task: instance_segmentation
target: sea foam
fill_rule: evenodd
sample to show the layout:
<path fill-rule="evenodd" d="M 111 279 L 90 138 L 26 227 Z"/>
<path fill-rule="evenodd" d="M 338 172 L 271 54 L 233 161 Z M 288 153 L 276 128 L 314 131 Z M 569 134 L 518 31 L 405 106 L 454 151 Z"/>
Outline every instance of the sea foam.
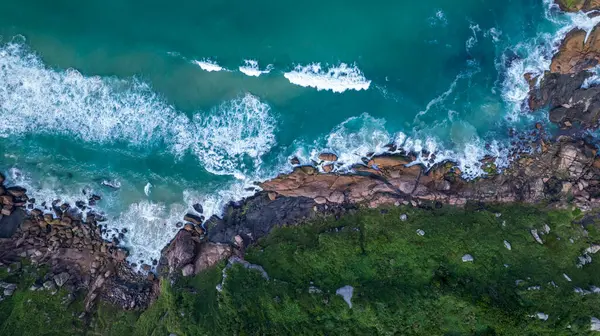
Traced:
<path fill-rule="evenodd" d="M 301 65 L 296 66 L 293 70 L 283 75 L 292 83 L 300 86 L 316 88 L 318 90 L 328 90 L 339 93 L 349 90 L 367 90 L 372 82 L 366 79 L 361 70 L 355 65 L 348 65 L 344 63 L 327 68 L 322 67 L 320 63 L 313 63 L 305 66 Z"/>
<path fill-rule="evenodd" d="M 209 172 L 225 175 L 239 175 L 243 167 L 243 160 L 248 159 L 256 165 L 260 163 L 260 156 L 268 152 L 275 143 L 274 131 L 276 123 L 269 106 L 254 96 L 247 94 L 223 103 L 209 111 L 196 113 L 191 118 L 163 101 L 147 84 L 136 79 L 127 80 L 99 77 L 87 77 L 74 70 L 58 71 L 46 67 L 37 56 L 30 52 L 23 44 L 10 43 L 0 48 L 0 92 L 0 110 L 4 116 L 0 126 L 0 136 L 32 134 L 58 134 L 67 135 L 88 142 L 102 143 L 125 142 L 133 146 L 146 147 L 164 144 L 176 155 L 194 154 Z"/>
<path fill-rule="evenodd" d="M 216 72 L 226 70 L 215 62 L 215 61 L 208 59 L 204 59 L 199 61 L 197 60 L 192 61 L 202 69 L 208 72 Z"/>
<path fill-rule="evenodd" d="M 245 60 L 243 65 L 239 67 L 239 71 L 247 75 L 247 76 L 258 77 L 263 74 L 267 74 L 268 73 L 273 69 L 273 65 L 269 65 L 264 69 L 266 70 L 260 70 L 260 68 L 258 62 L 254 60 Z"/>

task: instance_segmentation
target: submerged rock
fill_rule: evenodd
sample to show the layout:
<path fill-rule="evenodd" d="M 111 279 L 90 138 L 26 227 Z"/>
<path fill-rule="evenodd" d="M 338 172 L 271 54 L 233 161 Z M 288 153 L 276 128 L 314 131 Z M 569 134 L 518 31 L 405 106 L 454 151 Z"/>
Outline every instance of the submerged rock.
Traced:
<path fill-rule="evenodd" d="M 338 295 L 342 296 L 344 300 L 348 305 L 351 310 L 352 307 L 352 302 L 351 302 L 353 295 L 354 288 L 351 286 L 347 285 L 336 290 L 336 295 Z"/>

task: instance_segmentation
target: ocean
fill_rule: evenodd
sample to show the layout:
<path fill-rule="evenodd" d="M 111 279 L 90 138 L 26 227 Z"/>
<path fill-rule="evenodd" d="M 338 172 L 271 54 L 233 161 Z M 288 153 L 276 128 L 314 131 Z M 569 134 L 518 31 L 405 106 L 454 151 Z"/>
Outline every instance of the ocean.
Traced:
<path fill-rule="evenodd" d="M 335 170 L 344 173 L 365 156 L 386 152 L 388 143 L 418 154 L 416 162 L 428 165 L 445 160 L 454 160 L 467 179 L 484 175 L 479 160 L 490 154 L 500 169 L 507 166 L 512 147 L 509 130 L 529 132 L 534 122 L 548 123 L 545 112 L 530 114 L 526 107 L 528 84 L 522 75 L 527 72 L 539 74 L 548 69 L 553 52 L 561 38 L 574 26 L 590 30 L 599 18 L 589 19 L 583 14 L 563 14 L 548 0 L 469 0 L 393 1 L 387 0 L 265 1 L 174 1 L 104 0 L 76 1 L 7 0 L 0 3 L 0 167 L 11 183 L 25 186 L 38 202 L 57 200 L 73 203 L 94 193 L 103 197 L 93 208 L 105 214 L 107 228 L 129 230 L 121 243 L 131 249 L 130 261 L 140 263 L 159 258 L 161 250 L 178 230 L 177 224 L 194 203 L 202 203 L 206 217 L 220 213 L 226 203 L 254 194 L 256 183 L 293 169 L 289 158 L 296 157 L 304 164 L 311 164 L 322 151 L 334 152 L 341 159 Z"/>

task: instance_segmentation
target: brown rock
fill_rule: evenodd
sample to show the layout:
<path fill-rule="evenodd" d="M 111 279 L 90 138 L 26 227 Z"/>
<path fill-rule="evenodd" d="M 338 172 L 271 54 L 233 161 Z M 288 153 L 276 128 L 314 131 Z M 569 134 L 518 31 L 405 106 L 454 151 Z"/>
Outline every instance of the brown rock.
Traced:
<path fill-rule="evenodd" d="M 184 226 L 184 230 L 191 232 L 194 231 L 194 225 L 190 223 L 186 223 Z"/>
<path fill-rule="evenodd" d="M 1 215 L 5 216 L 9 216 L 13 213 L 12 212 L 13 207 L 9 205 L 4 205 L 2 208 L 2 210 L 0 212 Z"/>
<path fill-rule="evenodd" d="M 327 164 L 322 167 L 324 172 L 327 173 L 331 173 L 329 172 L 333 171 L 334 165 L 332 164 Z"/>
<path fill-rule="evenodd" d="M 173 273 L 182 268 L 193 261 L 195 256 L 196 245 L 192 237 L 191 232 L 184 230 L 180 230 L 163 253 L 170 272 Z"/>
<path fill-rule="evenodd" d="M 20 197 L 18 198 L 25 196 L 25 194 L 27 190 L 21 187 L 15 186 L 14 187 L 10 187 L 6 189 L 6 192 L 10 195 L 14 196 L 15 197 Z"/>
<path fill-rule="evenodd" d="M 338 158 L 336 154 L 330 153 L 322 153 L 319 155 L 319 159 L 322 161 L 329 161 L 333 162 L 338 160 Z"/>
<path fill-rule="evenodd" d="M 272 201 L 276 200 L 277 196 L 277 194 L 273 192 L 269 192 L 268 195 L 269 199 Z"/>
<path fill-rule="evenodd" d="M 574 74 L 594 67 L 600 62 L 600 41 L 599 37 L 600 31 L 597 25 L 588 36 L 584 30 L 576 29 L 569 32 L 561 44 L 559 50 L 552 59 L 551 68 L 551 72 L 565 74 Z"/>
<path fill-rule="evenodd" d="M 230 257 L 232 253 L 232 249 L 229 245 L 213 243 L 204 243 L 200 245 L 198 254 L 194 262 L 194 269 L 196 274 L 201 272 L 206 269 L 212 267 L 221 261 L 226 259 Z"/>
<path fill-rule="evenodd" d="M 182 269 L 182 275 L 185 277 L 190 276 L 195 274 L 194 271 L 194 265 L 190 264 L 186 264 Z"/>
<path fill-rule="evenodd" d="M 571 12 L 576 12 L 581 11 L 588 12 L 588 11 L 600 9 L 600 0 L 555 0 L 554 2 L 559 5 L 560 9 L 564 11 Z"/>
<path fill-rule="evenodd" d="M 13 196 L 9 195 L 4 195 L 0 196 L 0 203 L 2 203 L 4 205 L 12 205 L 14 204 L 14 200 Z"/>
<path fill-rule="evenodd" d="M 185 221 L 190 222 L 196 225 L 201 225 L 203 221 L 203 217 L 188 213 L 188 214 L 185 215 L 183 219 Z"/>

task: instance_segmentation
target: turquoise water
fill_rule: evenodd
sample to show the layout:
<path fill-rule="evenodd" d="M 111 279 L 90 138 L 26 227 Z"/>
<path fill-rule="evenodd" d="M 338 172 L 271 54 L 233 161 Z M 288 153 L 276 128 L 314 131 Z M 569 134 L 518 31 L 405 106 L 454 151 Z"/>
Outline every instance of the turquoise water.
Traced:
<path fill-rule="evenodd" d="M 482 174 L 478 160 L 492 154 L 502 166 L 511 147 L 507 129 L 529 129 L 533 121 L 546 120 L 545 114 L 530 115 L 523 111 L 527 87 L 522 75 L 526 72 L 542 73 L 548 66 L 554 42 L 572 26 L 588 27 L 591 21 L 580 15 L 563 15 L 542 0 L 487 0 L 377 1 L 338 0 L 293 2 L 289 1 L 152 1 L 94 0 L 83 3 L 71 1 L 11 0 L 0 2 L 0 111 L 0 166 L 15 183 L 26 184 L 38 199 L 73 201 L 82 197 L 82 190 L 99 193 L 104 199 L 96 206 L 108 216 L 110 228 L 129 228 L 130 235 L 124 243 L 133 249 L 133 260 L 154 258 L 176 230 L 175 224 L 193 203 L 202 202 L 208 215 L 218 214 L 226 202 L 253 194 L 252 183 L 290 170 L 289 157 L 298 156 L 303 163 L 310 163 L 324 149 L 340 155 L 340 172 L 367 155 L 383 151 L 388 143 L 395 143 L 402 149 L 425 153 L 417 160 L 430 163 L 453 158 L 468 178 Z M 121 185 L 117 190 L 103 182 Z"/>

